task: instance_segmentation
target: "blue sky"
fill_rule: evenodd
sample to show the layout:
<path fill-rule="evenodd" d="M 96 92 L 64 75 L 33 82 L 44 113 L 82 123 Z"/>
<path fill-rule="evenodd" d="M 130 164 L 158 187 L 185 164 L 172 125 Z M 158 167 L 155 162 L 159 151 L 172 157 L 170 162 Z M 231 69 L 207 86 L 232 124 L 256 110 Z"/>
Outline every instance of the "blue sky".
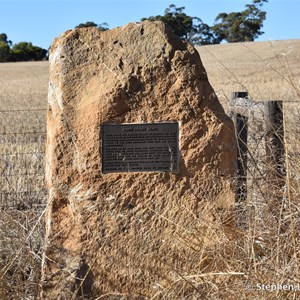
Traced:
<path fill-rule="evenodd" d="M 73 28 L 80 23 L 88 21 L 92 21 L 98 24 L 106 22 L 110 28 L 123 25 L 129 22 L 139 22 L 141 18 L 156 15 L 162 15 L 165 9 L 170 4 L 174 4 L 178 7 L 184 6 L 186 14 L 200 18 L 209 25 L 213 25 L 214 19 L 218 13 L 223 12 L 242 11 L 246 4 L 250 4 L 252 0 L 245 1 L 243 0 L 0 0 L 0 33 L 6 33 L 9 39 L 14 43 L 24 41 L 31 42 L 36 45 L 47 49 L 50 45 L 55 37 L 64 31 Z M 267 12 L 267 18 L 264 24 L 263 31 L 266 33 L 258 39 L 258 41 L 291 39 L 295 39 L 300 38 L 300 20 L 299 16 L 300 8 L 300 0 L 269 0 L 269 3 L 264 4 L 264 8 Z"/>

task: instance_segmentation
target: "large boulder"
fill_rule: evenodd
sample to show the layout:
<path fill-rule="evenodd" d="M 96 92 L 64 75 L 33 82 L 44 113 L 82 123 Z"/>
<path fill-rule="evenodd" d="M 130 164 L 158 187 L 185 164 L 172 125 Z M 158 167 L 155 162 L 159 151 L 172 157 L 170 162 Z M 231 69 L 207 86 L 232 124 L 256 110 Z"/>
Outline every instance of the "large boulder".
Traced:
<path fill-rule="evenodd" d="M 203 215 L 201 203 L 210 202 L 219 210 L 230 209 L 234 201 L 233 179 L 235 172 L 236 144 L 232 122 L 225 114 L 209 82 L 197 51 L 178 37 L 163 22 L 133 23 L 104 32 L 91 28 L 77 29 L 65 32 L 53 42 L 50 52 L 50 77 L 48 101 L 46 167 L 46 179 L 48 191 L 48 204 L 46 216 L 46 236 L 43 266 L 43 298 L 48 299 L 72 299 L 79 297 L 109 299 L 142 299 L 156 295 L 158 290 L 172 284 L 180 274 L 187 274 L 194 261 L 190 260 L 192 240 L 198 239 L 194 222 Z M 180 121 L 180 151 L 179 172 L 128 172 L 103 174 L 101 168 L 101 124 L 107 124 Z"/>

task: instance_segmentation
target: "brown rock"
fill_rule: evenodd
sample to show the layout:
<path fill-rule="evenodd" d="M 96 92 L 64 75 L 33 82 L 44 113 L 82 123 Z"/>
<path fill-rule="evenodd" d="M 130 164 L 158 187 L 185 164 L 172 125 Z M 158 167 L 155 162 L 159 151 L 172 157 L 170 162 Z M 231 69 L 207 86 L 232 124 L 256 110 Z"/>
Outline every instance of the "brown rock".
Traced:
<path fill-rule="evenodd" d="M 177 280 L 179 274 L 187 274 L 194 261 L 190 260 L 192 241 L 198 238 L 195 229 L 196 219 L 202 217 L 201 203 L 210 201 L 220 208 L 228 208 L 234 201 L 232 184 L 235 168 L 235 141 L 232 122 L 225 114 L 209 83 L 197 51 L 190 45 L 183 42 L 161 22 L 130 23 L 131 24 L 102 33 L 95 28 L 79 29 L 65 32 L 53 43 L 51 49 L 46 162 L 46 178 L 48 189 L 48 208 L 46 218 L 47 229 L 43 270 L 43 298 L 48 299 L 73 299 L 83 295 L 88 298 L 115 299 L 146 299 Z M 154 172 L 140 173 L 101 174 L 101 140 L 100 125 L 107 123 L 160 122 L 163 121 L 180 121 L 180 172 L 176 174 Z"/>

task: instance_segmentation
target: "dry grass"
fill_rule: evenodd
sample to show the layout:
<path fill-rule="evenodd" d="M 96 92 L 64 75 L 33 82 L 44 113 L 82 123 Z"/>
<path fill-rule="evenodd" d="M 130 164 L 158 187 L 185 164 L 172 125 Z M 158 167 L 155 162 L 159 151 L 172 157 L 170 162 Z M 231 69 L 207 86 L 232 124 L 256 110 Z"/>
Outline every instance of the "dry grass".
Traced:
<path fill-rule="evenodd" d="M 21 109 L 46 108 L 47 102 L 48 66 L 48 62 L 23 62 L 19 63 L 1 63 L 0 72 L 0 110 L 17 109 Z"/>
<path fill-rule="evenodd" d="M 278 192 L 279 197 L 274 197 L 274 193 L 270 191 L 271 182 L 267 182 L 264 146 L 264 135 L 261 115 L 254 115 L 250 118 L 249 133 L 248 198 L 243 204 L 236 207 L 236 213 L 243 217 L 243 227 L 232 227 L 232 214 L 218 211 L 213 206 L 210 201 L 202 201 L 202 213 L 189 230 L 182 228 L 178 246 L 182 243 L 190 246 L 190 261 L 185 264 L 191 267 L 173 270 L 173 278 L 166 287 L 158 286 L 156 295 L 151 299 L 300 299 L 300 291 L 292 291 L 291 287 L 300 288 L 299 260 L 300 246 L 299 240 L 300 224 L 300 177 L 299 173 L 300 157 L 300 109 L 298 103 L 284 103 L 286 151 L 287 183 L 282 193 Z M 27 112 L 27 110 L 46 109 L 48 67 L 47 62 L 0 64 L 0 146 L 0 299 L 37 299 L 40 291 L 40 274 L 44 232 L 43 215 L 43 206 L 37 205 L 45 203 L 45 190 L 43 178 L 43 170 L 45 133 L 45 110 Z M 249 91 L 251 97 L 257 101 L 271 99 L 298 100 L 299 92 L 300 72 L 298 55 L 300 40 L 271 43 L 261 43 L 211 46 L 200 48 L 201 56 L 208 73 L 210 81 L 218 94 L 224 106 L 228 108 L 228 97 L 232 91 Z M 262 284 L 290 285 L 290 290 L 261 291 Z M 120 294 L 104 299 L 124 299 Z M 20 110 L 14 112 L 7 110 Z"/>
<path fill-rule="evenodd" d="M 7 63 L 0 65 L 0 250 L 0 299 L 35 299 L 39 293 L 39 288 L 41 261 L 43 246 L 44 227 L 42 215 L 45 202 L 44 171 L 45 124 L 45 119 L 47 98 L 48 62 L 40 62 L 36 63 Z"/>
<path fill-rule="evenodd" d="M 228 100 L 232 92 L 239 91 L 247 91 L 252 99 L 256 101 L 273 100 L 300 100 L 300 40 L 285 40 L 283 41 L 278 41 L 247 43 L 240 43 L 197 47 L 204 65 L 209 76 L 209 80 L 223 105 L 228 109 Z"/>

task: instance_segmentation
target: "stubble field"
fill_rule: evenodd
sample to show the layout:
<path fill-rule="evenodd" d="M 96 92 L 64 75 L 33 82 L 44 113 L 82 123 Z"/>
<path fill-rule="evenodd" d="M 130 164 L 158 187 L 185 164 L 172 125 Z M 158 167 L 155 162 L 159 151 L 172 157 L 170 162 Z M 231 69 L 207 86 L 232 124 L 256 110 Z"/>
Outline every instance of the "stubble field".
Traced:
<path fill-rule="evenodd" d="M 254 101 L 284 99 L 285 133 L 285 148 L 286 184 L 275 198 L 271 182 L 266 181 L 268 170 L 265 162 L 264 137 L 262 114 L 250 115 L 249 120 L 248 192 L 247 200 L 241 205 L 237 205 L 235 212 L 243 218 L 243 225 L 238 227 L 228 226 L 228 219 L 216 216 L 215 220 L 196 219 L 199 236 L 193 260 L 200 262 L 187 276 L 171 284 L 153 299 L 300 299 L 300 276 L 299 272 L 300 240 L 300 177 L 299 173 L 300 159 L 299 125 L 300 119 L 299 93 L 300 83 L 300 40 L 272 43 L 262 43 L 209 46 L 198 49 L 212 85 L 228 114 L 230 92 L 247 90 Z M 40 290 L 40 275 L 43 248 L 44 226 L 44 214 L 46 206 L 46 192 L 44 180 L 44 154 L 45 150 L 48 68 L 48 62 L 29 62 L 27 63 L 8 63 L 0 64 L 0 299 L 38 299 Z M 208 204 L 203 204 L 203 209 L 213 214 L 214 208 Z M 272 291 L 264 286 L 273 284 L 279 285 Z M 289 285 L 287 289 L 279 288 L 284 285 Z"/>

